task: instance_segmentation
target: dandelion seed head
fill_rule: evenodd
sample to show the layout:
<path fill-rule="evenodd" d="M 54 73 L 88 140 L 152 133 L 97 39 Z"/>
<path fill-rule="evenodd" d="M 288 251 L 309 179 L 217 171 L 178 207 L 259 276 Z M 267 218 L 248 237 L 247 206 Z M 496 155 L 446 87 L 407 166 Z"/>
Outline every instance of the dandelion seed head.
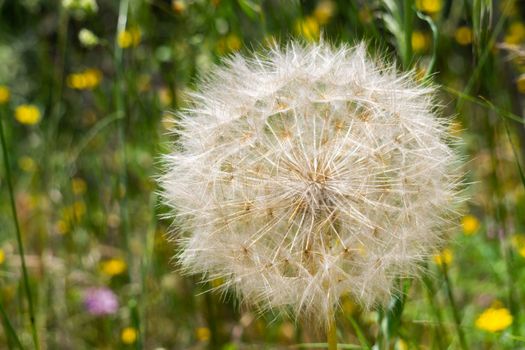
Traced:
<path fill-rule="evenodd" d="M 417 275 L 422 261 L 433 255 L 454 220 L 458 200 L 458 156 L 450 146 L 448 119 L 437 118 L 434 87 L 417 83 L 412 73 L 399 73 L 393 65 L 369 58 L 364 45 L 334 47 L 323 42 L 309 45 L 293 43 L 250 57 L 232 55 L 200 82 L 199 88 L 191 96 L 191 105 L 179 114 L 176 146 L 173 152 L 165 156 L 166 170 L 161 180 L 165 201 L 173 207 L 179 229 L 176 236 L 182 247 L 177 258 L 187 272 L 204 274 L 206 280 L 222 279 L 220 288 L 234 291 L 243 301 L 265 309 L 286 310 L 297 316 L 326 322 L 343 296 L 350 296 L 366 308 L 384 302 L 391 295 L 395 279 Z"/>

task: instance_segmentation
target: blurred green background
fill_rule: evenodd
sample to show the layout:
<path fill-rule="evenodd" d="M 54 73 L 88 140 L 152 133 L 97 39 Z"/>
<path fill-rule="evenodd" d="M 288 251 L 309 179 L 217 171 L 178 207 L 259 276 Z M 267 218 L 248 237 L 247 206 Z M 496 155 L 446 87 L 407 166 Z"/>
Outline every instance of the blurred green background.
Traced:
<path fill-rule="evenodd" d="M 284 0 L 0 0 L 0 115 L 3 127 L 3 159 L 0 171 L 0 279 L 0 348 L 83 349 L 269 349 L 324 348 L 324 335 L 307 323 L 266 314 L 260 315 L 238 305 L 231 297 L 203 292 L 221 283 L 201 284 L 198 277 L 181 276 L 172 257 L 178 246 L 168 240 L 170 221 L 159 219 L 168 212 L 157 197 L 155 177 L 160 173 L 159 157 L 175 139 L 167 133 L 174 124 L 172 112 L 185 105 L 185 96 L 201 75 L 205 75 L 222 57 L 237 52 L 247 52 L 292 39 L 352 43 L 365 39 L 371 51 L 379 51 L 402 69 L 414 69 L 420 78 L 438 82 L 443 115 L 455 117 L 451 132 L 464 141 L 460 151 L 466 160 L 469 203 L 450 245 L 429 263 L 428 275 L 410 286 L 404 307 L 367 311 L 345 299 L 338 320 L 339 341 L 345 349 L 369 349 L 379 338 L 381 349 L 525 349 L 525 177 L 521 166 L 525 149 L 525 1 L 457 0 L 310 0 L 306 1 Z"/>

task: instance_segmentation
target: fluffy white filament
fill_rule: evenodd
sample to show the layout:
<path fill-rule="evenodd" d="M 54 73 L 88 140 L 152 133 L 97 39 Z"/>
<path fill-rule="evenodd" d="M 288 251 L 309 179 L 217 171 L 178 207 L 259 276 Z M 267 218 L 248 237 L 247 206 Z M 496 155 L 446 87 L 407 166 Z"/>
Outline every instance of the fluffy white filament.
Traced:
<path fill-rule="evenodd" d="M 350 295 L 366 307 L 385 300 L 391 294 L 395 278 L 415 275 L 423 260 L 434 252 L 451 220 L 457 203 L 458 157 L 448 145 L 447 122 L 436 117 L 433 88 L 416 83 L 411 73 L 399 74 L 393 66 L 369 59 L 364 45 L 335 48 L 326 43 L 306 45 L 293 43 L 249 58 L 238 55 L 229 58 L 200 84 L 198 92 L 191 95 L 191 107 L 179 114 L 178 148 L 166 157 L 166 171 L 161 180 L 165 199 L 174 209 L 180 229 L 177 235 L 181 242 L 180 263 L 189 273 L 200 273 L 210 280 L 220 278 L 224 281 L 223 288 L 235 291 L 243 301 L 265 308 L 291 310 L 297 315 L 314 317 L 318 322 L 327 321 L 343 295 Z"/>

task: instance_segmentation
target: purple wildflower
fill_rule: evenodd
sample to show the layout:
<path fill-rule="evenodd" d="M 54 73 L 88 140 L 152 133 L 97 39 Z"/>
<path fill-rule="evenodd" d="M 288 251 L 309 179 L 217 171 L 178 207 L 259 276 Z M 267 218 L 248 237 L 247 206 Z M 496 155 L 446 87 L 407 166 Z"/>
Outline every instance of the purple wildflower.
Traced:
<path fill-rule="evenodd" d="M 99 288 L 91 288 L 87 290 L 84 299 L 84 304 L 88 312 L 93 315 L 106 315 L 113 314 L 117 311 L 119 306 L 118 301 L 116 295 L 108 288 L 103 287 Z"/>

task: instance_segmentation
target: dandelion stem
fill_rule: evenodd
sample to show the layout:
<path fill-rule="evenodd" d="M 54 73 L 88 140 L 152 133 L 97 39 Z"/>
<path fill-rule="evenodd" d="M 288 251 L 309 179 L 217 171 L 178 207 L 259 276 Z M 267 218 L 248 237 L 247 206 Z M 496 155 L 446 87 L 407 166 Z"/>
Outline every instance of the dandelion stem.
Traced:
<path fill-rule="evenodd" d="M 207 312 L 207 316 L 208 328 L 210 331 L 210 336 L 209 349 L 212 350 L 220 349 L 217 329 L 216 314 L 214 306 L 214 301 L 210 293 L 205 293 L 205 300 Z"/>
<path fill-rule="evenodd" d="M 423 278 L 424 285 L 425 284 L 428 303 L 431 309 L 434 314 L 436 323 L 435 332 L 435 340 L 437 344 L 439 349 L 443 349 L 446 348 L 444 344 L 446 334 L 443 329 L 443 318 L 440 310 L 438 305 L 434 302 L 435 296 L 435 289 L 432 281 L 426 274 Z"/>
<path fill-rule="evenodd" d="M 328 350 L 337 350 L 337 329 L 335 315 L 334 315 L 329 318 L 329 323 L 327 331 L 327 336 Z"/>
<path fill-rule="evenodd" d="M 448 273 L 447 265 L 444 262 L 442 265 L 442 271 L 446 288 L 447 296 L 449 300 L 451 307 L 456 330 L 460 344 L 461 349 L 465 350 L 469 350 L 464 333 L 461 327 L 461 319 L 454 297 L 452 287 Z"/>
<path fill-rule="evenodd" d="M 9 157 L 7 149 L 7 144 L 5 138 L 3 126 L 3 114 L 0 110 L 0 136 L 3 152 L 3 160 L 5 171 L 5 175 L 10 197 L 10 204 L 14 223 L 18 248 L 21 262 L 24 288 L 28 304 L 31 329 L 34 345 L 37 350 L 40 348 L 36 326 L 36 322 L 33 303 L 31 295 L 31 291 L 25 258 L 24 249 L 18 217 L 15 201 L 10 166 Z"/>

